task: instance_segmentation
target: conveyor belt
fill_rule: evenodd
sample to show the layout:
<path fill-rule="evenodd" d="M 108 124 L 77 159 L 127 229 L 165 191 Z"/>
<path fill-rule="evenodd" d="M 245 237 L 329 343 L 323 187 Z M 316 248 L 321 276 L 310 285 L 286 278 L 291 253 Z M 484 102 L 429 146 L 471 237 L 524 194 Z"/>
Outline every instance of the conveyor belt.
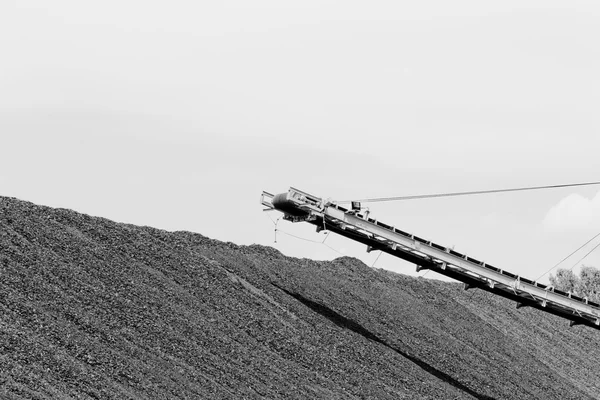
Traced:
<path fill-rule="evenodd" d="M 600 329 L 600 304 L 525 278 L 483 262 L 427 240 L 410 234 L 369 217 L 368 213 L 362 213 L 344 208 L 332 202 L 309 194 L 291 187 L 287 193 L 275 195 L 263 191 L 260 202 L 269 209 L 275 209 L 284 213 L 284 219 L 294 222 L 307 222 L 317 226 L 317 232 L 325 229 L 366 245 L 368 251 L 379 250 L 418 265 L 416 270 L 428 269 L 465 283 L 465 289 L 478 288 L 512 300 L 517 302 L 517 308 L 528 306 L 567 319 L 571 326 L 580 324 Z"/>

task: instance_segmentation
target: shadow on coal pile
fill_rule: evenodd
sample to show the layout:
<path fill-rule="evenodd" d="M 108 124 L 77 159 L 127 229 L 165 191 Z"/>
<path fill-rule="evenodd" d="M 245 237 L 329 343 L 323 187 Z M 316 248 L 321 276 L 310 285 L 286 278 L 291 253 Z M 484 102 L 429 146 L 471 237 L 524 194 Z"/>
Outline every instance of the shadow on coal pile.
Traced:
<path fill-rule="evenodd" d="M 281 287 L 274 283 L 271 284 L 299 301 L 317 313 L 325 317 L 340 327 L 346 329 L 350 330 L 370 340 L 383 345 L 412 362 L 423 370 L 429 373 L 437 378 L 474 397 L 481 400 L 495 400 L 492 397 L 480 394 L 469 388 L 447 374 L 435 368 L 427 363 L 396 348 L 390 345 L 355 321 L 345 317 L 328 307 L 308 299 L 297 293 L 291 292 Z"/>

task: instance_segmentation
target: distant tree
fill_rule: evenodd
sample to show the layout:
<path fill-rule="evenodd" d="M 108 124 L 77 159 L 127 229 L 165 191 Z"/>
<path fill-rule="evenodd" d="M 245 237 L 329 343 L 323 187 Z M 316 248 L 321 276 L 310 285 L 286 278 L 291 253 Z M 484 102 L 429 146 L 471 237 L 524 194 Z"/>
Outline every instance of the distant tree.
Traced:
<path fill-rule="evenodd" d="M 575 288 L 575 290 L 581 297 L 586 297 L 590 300 L 597 302 L 600 300 L 600 270 L 594 268 L 590 266 L 583 266 L 581 269 L 578 284 Z"/>
<path fill-rule="evenodd" d="M 570 270 L 560 269 L 557 270 L 556 275 L 550 275 L 550 284 L 556 288 L 563 291 L 572 293 L 581 297 L 586 297 L 590 300 L 596 302 L 600 302 L 600 270 L 590 266 L 582 266 L 579 276 L 574 273 Z"/>
<path fill-rule="evenodd" d="M 552 286 L 562 291 L 574 293 L 579 283 L 580 278 L 571 270 L 562 269 L 558 269 L 555 276 L 551 275 L 549 279 Z"/>

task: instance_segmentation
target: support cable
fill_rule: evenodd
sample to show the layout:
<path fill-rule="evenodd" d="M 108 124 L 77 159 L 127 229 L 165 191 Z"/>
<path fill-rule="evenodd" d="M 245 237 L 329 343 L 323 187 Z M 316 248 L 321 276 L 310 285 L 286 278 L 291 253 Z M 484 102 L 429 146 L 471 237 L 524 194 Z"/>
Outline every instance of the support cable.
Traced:
<path fill-rule="evenodd" d="M 563 263 L 565 261 L 571 257 L 597 238 L 600 237 L 600 232 L 590 239 L 585 243 L 578 248 L 556 264 L 535 280 L 536 281 L 538 281 L 543 277 Z M 582 261 L 598 247 L 600 246 L 600 242 L 594 249 L 584 256 L 585 257 L 569 269 L 571 270 L 580 262 Z"/>
<path fill-rule="evenodd" d="M 576 266 L 583 261 L 593 252 L 598 248 L 600 247 L 600 243 L 599 243 L 583 257 L 572 266 L 569 270 L 571 270 Z"/>
<path fill-rule="evenodd" d="M 508 192 L 529 191 L 546 189 L 550 189 L 585 186 L 600 185 L 600 181 L 594 181 L 596 182 L 577 183 L 529 187 L 502 189 L 476 191 L 430 194 L 403 196 L 385 197 L 338 201 L 338 204 L 350 203 L 354 201 L 363 203 L 374 202 L 401 201 L 431 198 L 450 197 L 487 194 Z"/>

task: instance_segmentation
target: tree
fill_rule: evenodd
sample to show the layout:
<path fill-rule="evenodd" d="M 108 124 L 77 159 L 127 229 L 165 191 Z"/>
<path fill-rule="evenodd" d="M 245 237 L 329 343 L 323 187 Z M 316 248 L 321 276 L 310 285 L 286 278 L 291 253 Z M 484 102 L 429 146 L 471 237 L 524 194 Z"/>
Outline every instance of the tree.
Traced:
<path fill-rule="evenodd" d="M 555 276 L 550 275 L 550 284 L 554 287 L 562 291 L 574 293 L 579 283 L 579 277 L 574 274 L 572 270 L 558 269 Z"/>
<path fill-rule="evenodd" d="M 579 276 L 574 273 L 570 270 L 558 269 L 555 276 L 550 275 L 550 284 L 557 289 L 567 292 L 570 292 L 580 297 L 586 297 L 591 301 L 600 302 L 600 270 L 590 266 L 582 266 Z"/>
<path fill-rule="evenodd" d="M 587 297 L 589 300 L 597 302 L 600 301 L 600 271 L 590 266 L 582 266 L 580 273 L 580 278 L 578 284 L 575 288 L 576 292 L 583 297 Z"/>

